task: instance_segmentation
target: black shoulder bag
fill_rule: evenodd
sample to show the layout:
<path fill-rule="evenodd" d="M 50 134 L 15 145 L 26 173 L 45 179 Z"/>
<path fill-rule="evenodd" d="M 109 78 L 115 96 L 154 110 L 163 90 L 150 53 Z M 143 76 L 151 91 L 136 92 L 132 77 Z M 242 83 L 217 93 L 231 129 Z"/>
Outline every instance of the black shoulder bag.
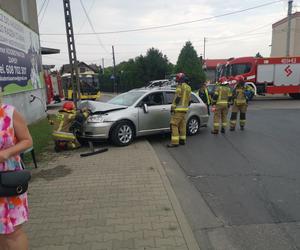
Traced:
<path fill-rule="evenodd" d="M 20 170 L 18 171 L 14 171 L 0 172 L 0 197 L 6 197 L 17 196 L 22 194 L 26 192 L 28 188 L 28 183 L 31 178 L 31 174 L 30 171 L 26 170 Z"/>

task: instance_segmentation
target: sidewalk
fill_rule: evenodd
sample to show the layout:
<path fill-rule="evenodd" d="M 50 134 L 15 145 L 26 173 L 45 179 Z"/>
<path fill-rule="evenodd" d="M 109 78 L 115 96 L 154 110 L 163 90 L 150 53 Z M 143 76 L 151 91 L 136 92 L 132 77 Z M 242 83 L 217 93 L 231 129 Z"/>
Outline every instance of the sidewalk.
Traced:
<path fill-rule="evenodd" d="M 46 164 L 40 163 L 38 170 L 32 170 L 33 176 L 29 189 L 29 197 L 30 219 L 24 228 L 29 235 L 30 249 L 56 250 L 65 249 L 75 250 L 102 249 L 110 249 L 117 250 L 121 249 L 158 250 L 195 250 L 199 249 L 163 168 L 150 144 L 144 140 L 138 140 L 133 144 L 124 148 L 110 147 L 108 152 L 102 154 L 81 158 L 78 151 L 61 154 L 50 153 L 50 162 Z"/>

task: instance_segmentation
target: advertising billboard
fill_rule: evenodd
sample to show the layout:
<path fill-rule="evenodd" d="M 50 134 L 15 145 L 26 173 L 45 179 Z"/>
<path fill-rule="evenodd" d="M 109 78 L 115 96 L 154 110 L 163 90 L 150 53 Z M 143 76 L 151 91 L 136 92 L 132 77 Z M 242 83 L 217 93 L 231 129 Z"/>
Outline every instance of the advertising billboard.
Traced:
<path fill-rule="evenodd" d="M 41 88 L 44 86 L 41 60 L 39 38 L 38 34 L 33 31 L 10 15 L 0 9 L 0 86 L 4 95 L 25 91 Z"/>

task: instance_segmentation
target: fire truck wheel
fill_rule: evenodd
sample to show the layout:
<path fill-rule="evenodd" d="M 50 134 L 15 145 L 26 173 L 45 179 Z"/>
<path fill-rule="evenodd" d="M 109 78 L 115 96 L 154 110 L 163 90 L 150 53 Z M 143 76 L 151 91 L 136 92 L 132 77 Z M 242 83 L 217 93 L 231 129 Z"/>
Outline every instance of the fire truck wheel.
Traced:
<path fill-rule="evenodd" d="M 300 93 L 291 93 L 288 95 L 294 99 L 300 99 Z"/>

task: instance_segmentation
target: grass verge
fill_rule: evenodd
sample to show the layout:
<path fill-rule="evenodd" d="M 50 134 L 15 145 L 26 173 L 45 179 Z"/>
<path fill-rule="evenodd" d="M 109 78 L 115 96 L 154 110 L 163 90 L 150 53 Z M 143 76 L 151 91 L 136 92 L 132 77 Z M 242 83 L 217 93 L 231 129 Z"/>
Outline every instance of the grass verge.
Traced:
<path fill-rule="evenodd" d="M 37 161 L 41 160 L 41 156 L 43 152 L 47 151 L 52 143 L 52 127 L 49 123 L 47 118 L 46 118 L 39 121 L 28 126 L 31 135 L 33 140 L 33 146 L 34 148 Z M 24 158 L 24 162 L 27 163 L 33 162 L 30 153 L 26 153 Z"/>

